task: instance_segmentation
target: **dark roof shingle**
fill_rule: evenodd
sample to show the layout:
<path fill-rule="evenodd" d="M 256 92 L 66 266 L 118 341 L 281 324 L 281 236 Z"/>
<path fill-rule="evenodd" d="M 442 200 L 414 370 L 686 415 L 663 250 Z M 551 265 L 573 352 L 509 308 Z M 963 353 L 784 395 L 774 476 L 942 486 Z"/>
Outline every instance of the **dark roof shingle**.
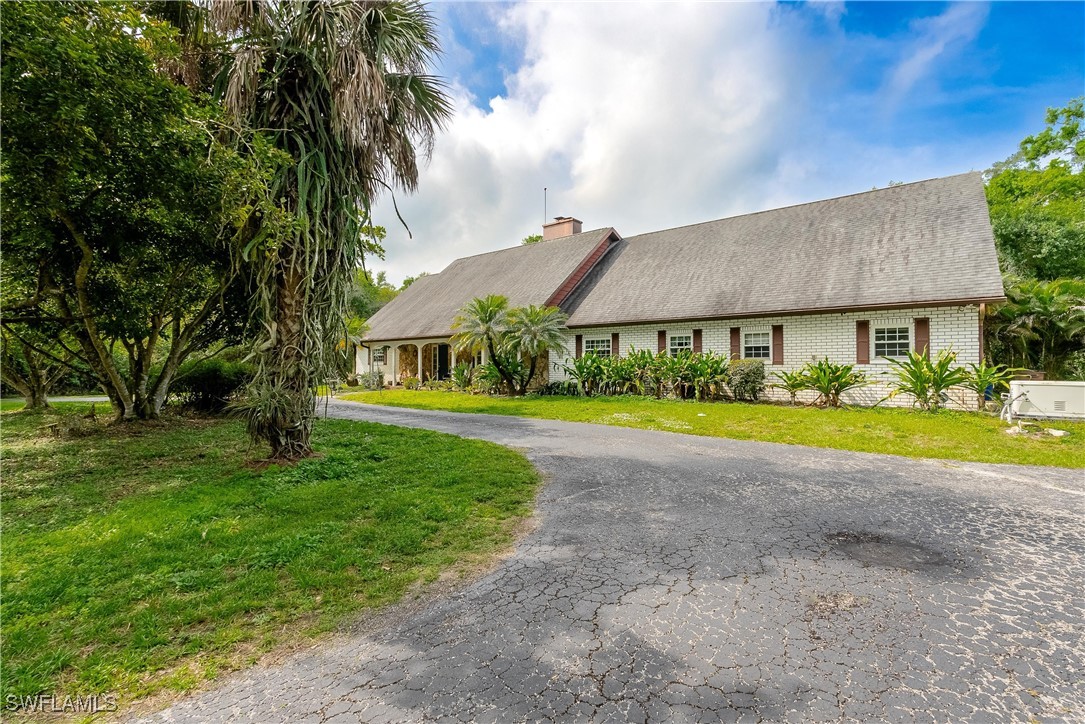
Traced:
<path fill-rule="evenodd" d="M 1002 298 L 1003 290 L 982 180 L 978 173 L 969 173 L 629 237 L 614 246 L 565 305 L 570 314 L 569 326 L 590 326 L 620 323 L 747 316 L 800 311 L 860 308 Z"/>
<path fill-rule="evenodd" d="M 370 318 L 365 340 L 386 340 L 450 336 L 452 320 L 462 307 L 473 298 L 494 294 L 506 296 L 511 306 L 545 303 L 591 253 L 614 230 L 607 228 L 458 259 L 438 274 L 423 276 Z"/>
<path fill-rule="evenodd" d="M 969 173 L 639 235 L 616 241 L 561 306 L 570 314 L 569 327 L 641 322 L 718 318 L 1002 299 L 1002 285 L 982 180 L 978 173 Z M 545 303 L 613 230 L 609 228 L 459 259 L 439 274 L 422 277 L 371 318 L 367 341 L 450 336 L 452 319 L 469 299 L 490 294 L 505 295 L 512 306 Z"/>

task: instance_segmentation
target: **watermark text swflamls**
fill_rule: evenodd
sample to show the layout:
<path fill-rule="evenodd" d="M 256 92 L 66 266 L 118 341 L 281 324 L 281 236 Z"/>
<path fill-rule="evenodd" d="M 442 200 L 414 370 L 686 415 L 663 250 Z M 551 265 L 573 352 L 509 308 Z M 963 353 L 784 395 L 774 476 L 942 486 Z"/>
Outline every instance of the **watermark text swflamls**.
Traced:
<path fill-rule="evenodd" d="M 117 694 L 94 694 L 83 696 L 61 696 L 54 694 L 41 694 L 30 696 L 21 696 L 10 694 L 6 696 L 5 709 L 12 712 L 39 713 L 75 713 L 92 714 L 104 712 L 113 712 L 117 710 Z"/>

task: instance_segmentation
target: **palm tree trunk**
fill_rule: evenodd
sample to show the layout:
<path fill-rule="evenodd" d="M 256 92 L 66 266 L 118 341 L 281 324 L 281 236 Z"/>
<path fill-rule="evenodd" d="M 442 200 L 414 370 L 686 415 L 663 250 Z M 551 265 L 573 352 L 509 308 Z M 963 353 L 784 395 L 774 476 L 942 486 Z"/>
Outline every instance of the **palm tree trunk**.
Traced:
<path fill-rule="evenodd" d="M 522 395 L 526 394 L 528 388 L 535 375 L 537 365 L 539 356 L 531 356 L 531 361 L 529 369 L 529 373 L 520 390 L 520 394 Z"/>
<path fill-rule="evenodd" d="M 281 275 L 277 298 L 277 313 L 278 333 L 269 355 L 275 362 L 272 379 L 273 386 L 285 390 L 291 401 L 269 438 L 272 459 L 294 460 L 312 455 L 311 438 L 312 422 L 309 402 L 311 382 L 305 358 L 304 327 L 305 277 L 297 253 L 290 255 Z"/>

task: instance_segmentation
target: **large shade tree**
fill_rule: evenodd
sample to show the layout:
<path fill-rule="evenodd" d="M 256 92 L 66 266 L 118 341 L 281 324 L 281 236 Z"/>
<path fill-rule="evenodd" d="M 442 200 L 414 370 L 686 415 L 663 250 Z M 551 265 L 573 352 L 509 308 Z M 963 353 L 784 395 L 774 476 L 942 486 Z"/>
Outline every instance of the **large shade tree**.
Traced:
<path fill-rule="evenodd" d="M 143 14 L 139 4 L 26 2 L 6 4 L 3 12 L 2 133 L 3 326 L 13 349 L 88 371 L 110 399 L 119 418 L 152 418 L 161 411 L 174 373 L 188 355 L 211 344 L 245 316 L 231 313 L 223 296 L 234 274 L 226 236 L 233 233 L 233 215 L 263 182 L 251 160 L 218 141 L 216 107 L 200 102 L 162 70 L 178 56 L 174 29 Z"/>
<path fill-rule="evenodd" d="M 1047 126 L 1037 134 L 1026 137 L 1015 155 L 996 165 L 988 172 L 987 195 L 996 242 L 1003 270 L 1017 276 L 1048 280 L 1063 278 L 1085 278 L 1085 110 L 1082 98 L 1071 100 L 1065 107 L 1049 109 L 1046 116 Z"/>
<path fill-rule="evenodd" d="M 343 322 L 353 275 L 371 244 L 363 230 L 370 205 L 382 192 L 417 187 L 420 154 L 428 152 L 436 131 L 452 111 L 442 83 L 426 71 L 440 49 L 432 17 L 420 4 L 406 0 L 383 2 L 220 2 L 210 5 L 213 29 L 228 39 L 223 69 L 217 88 L 239 126 L 262 130 L 292 162 L 273 177 L 274 194 L 293 223 L 265 230 L 262 218 L 249 219 L 254 232 L 241 251 L 254 283 L 254 317 L 260 321 L 256 378 L 243 408 L 251 435 L 270 444 L 273 459 L 295 459 L 309 454 L 316 385 L 334 369 L 336 345 L 344 338 Z"/>

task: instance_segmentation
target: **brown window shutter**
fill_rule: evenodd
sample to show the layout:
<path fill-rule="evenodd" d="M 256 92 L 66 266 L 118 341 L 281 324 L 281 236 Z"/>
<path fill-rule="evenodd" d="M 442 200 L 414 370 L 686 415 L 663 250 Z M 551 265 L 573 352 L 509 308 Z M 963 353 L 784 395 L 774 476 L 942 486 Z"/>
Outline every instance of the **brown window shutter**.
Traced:
<path fill-rule="evenodd" d="M 730 354 L 733 359 L 741 359 L 741 332 L 740 327 L 730 327 Z"/>
<path fill-rule="evenodd" d="M 614 331 L 611 335 L 611 354 L 614 358 L 619 356 L 619 333 Z"/>
<path fill-rule="evenodd" d="M 662 352 L 666 350 L 667 340 L 666 330 L 659 330 L 657 334 L 657 351 Z"/>
<path fill-rule="evenodd" d="M 577 334 L 575 337 L 575 357 L 579 359 L 582 357 L 583 351 L 583 335 Z"/>
<path fill-rule="evenodd" d="M 771 339 L 771 353 L 773 365 L 780 365 L 784 364 L 783 346 L 783 325 L 773 325 Z"/>
<path fill-rule="evenodd" d="M 930 335 L 929 318 L 914 318 L 915 338 L 914 348 L 916 352 L 925 356 L 929 357 Z"/>
<path fill-rule="evenodd" d="M 693 353 L 702 353 L 702 329 L 694 329 L 692 332 L 692 349 Z"/>
<path fill-rule="evenodd" d="M 856 364 L 870 364 L 869 320 L 858 320 L 856 323 Z"/>

